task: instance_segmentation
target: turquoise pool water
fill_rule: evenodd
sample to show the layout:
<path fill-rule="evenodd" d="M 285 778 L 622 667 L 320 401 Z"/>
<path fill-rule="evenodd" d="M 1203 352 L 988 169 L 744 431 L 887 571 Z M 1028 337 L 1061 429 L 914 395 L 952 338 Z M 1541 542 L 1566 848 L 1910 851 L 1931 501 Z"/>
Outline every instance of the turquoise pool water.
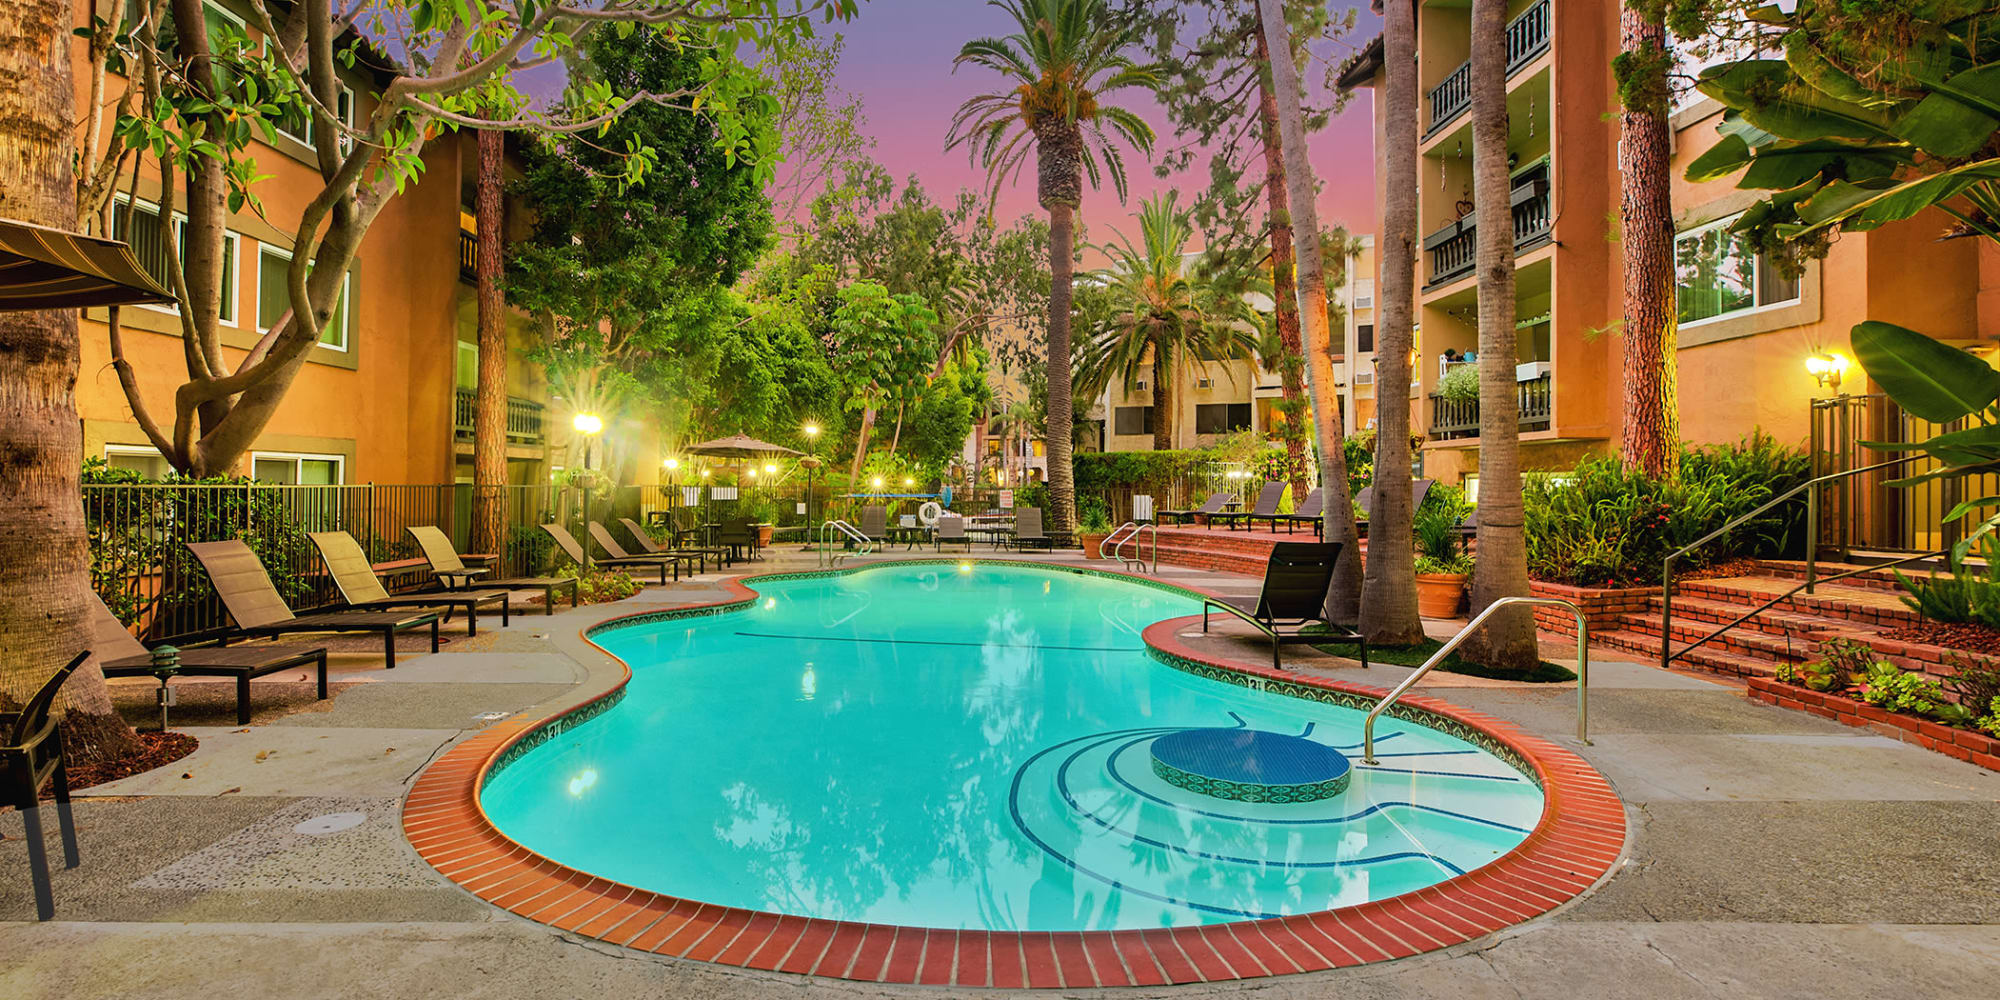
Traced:
<path fill-rule="evenodd" d="M 1440 732 L 1386 717 L 1377 724 L 1379 767 L 1360 764 L 1361 713 L 1199 678 L 1149 658 L 1138 633 L 1152 621 L 1200 612 L 1198 599 L 1140 584 L 1056 570 L 983 563 L 889 565 L 844 575 L 754 584 L 762 599 L 742 611 L 605 630 L 594 638 L 633 668 L 628 694 L 617 706 L 529 751 L 488 780 L 481 803 L 501 832 L 549 858 L 608 879 L 704 902 L 805 916 L 929 927 L 1053 931 L 1191 925 L 1334 908 L 1407 892 L 1489 862 L 1521 842 L 1543 811 L 1541 789 L 1485 750 Z M 1352 776 L 1332 798 L 1293 804 L 1234 801 L 1166 782 L 1150 764 L 1153 740 L 1190 729 L 1245 729 L 1305 738 L 1349 757 Z"/>

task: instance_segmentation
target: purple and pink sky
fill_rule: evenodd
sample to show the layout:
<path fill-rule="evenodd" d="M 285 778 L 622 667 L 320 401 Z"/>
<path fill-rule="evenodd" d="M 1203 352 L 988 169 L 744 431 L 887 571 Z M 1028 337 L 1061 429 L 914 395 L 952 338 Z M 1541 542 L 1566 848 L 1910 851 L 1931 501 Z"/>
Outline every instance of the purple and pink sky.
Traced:
<path fill-rule="evenodd" d="M 970 65 L 953 72 L 953 60 L 963 41 L 1012 31 L 1012 18 L 981 0 L 865 0 L 857 19 L 839 27 L 847 45 L 836 77 L 840 86 L 862 98 L 867 119 L 865 129 L 876 141 L 873 157 L 901 179 L 914 174 L 934 200 L 948 201 L 961 189 L 983 191 L 984 176 L 961 149 L 947 152 L 943 146 L 953 113 L 966 98 L 998 87 L 1002 81 L 992 72 Z M 1322 226 L 1342 224 L 1357 234 L 1372 231 L 1374 215 L 1370 92 L 1357 93 L 1342 113 L 1310 141 L 1311 159 L 1322 189 L 1319 205 Z M 1185 175 L 1160 179 L 1134 156 L 1128 163 L 1132 186 L 1129 202 L 1121 206 L 1110 186 L 1085 193 L 1082 214 L 1090 240 L 1111 240 L 1113 227 L 1136 236 L 1132 215 L 1140 197 L 1178 185 L 1188 197 L 1206 187 L 1207 167 L 1202 159 Z M 1317 48 L 1302 83 L 1311 89 L 1325 79 L 1326 62 L 1337 65 L 1379 31 L 1379 20 L 1367 11 L 1367 0 L 1333 0 L 1333 8 L 1359 7 L 1359 25 L 1344 44 Z M 1039 210 L 1034 199 L 1032 163 L 1016 184 L 1001 191 L 996 214 L 1003 222 Z M 1163 132 L 1164 120 L 1156 104 L 1129 95 L 1125 99 Z"/>

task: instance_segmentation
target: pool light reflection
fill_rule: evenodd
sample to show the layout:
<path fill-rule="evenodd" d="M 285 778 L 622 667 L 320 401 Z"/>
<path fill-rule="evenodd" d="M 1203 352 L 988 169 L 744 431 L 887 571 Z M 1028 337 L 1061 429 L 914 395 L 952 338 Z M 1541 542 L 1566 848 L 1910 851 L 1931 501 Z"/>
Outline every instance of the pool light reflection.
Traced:
<path fill-rule="evenodd" d="M 570 780 L 568 784 L 568 791 L 574 797 L 578 797 L 595 785 L 598 779 L 598 772 L 592 768 L 587 768 Z"/>

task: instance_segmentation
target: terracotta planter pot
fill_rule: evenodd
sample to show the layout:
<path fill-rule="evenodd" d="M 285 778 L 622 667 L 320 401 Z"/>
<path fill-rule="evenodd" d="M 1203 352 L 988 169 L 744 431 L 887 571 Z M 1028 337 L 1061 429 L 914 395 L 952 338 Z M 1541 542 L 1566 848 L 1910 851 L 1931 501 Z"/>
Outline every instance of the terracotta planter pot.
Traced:
<path fill-rule="evenodd" d="M 1420 617 L 1444 619 L 1456 617 L 1465 592 L 1465 576 L 1458 574 L 1416 574 L 1415 579 Z"/>
<path fill-rule="evenodd" d="M 1078 536 L 1085 558 L 1094 560 L 1105 558 L 1100 551 L 1101 544 L 1108 534 L 1080 532 Z"/>
<path fill-rule="evenodd" d="M 768 547 L 771 545 L 775 529 L 775 525 L 763 525 L 758 528 L 758 540 L 759 547 Z"/>

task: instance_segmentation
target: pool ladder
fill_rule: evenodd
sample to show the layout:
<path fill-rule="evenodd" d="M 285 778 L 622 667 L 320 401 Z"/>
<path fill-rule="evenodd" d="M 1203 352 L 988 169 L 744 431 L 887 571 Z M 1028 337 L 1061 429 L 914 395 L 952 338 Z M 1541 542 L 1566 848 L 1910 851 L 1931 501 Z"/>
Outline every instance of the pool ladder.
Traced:
<path fill-rule="evenodd" d="M 1136 570 L 1157 574 L 1158 556 L 1158 526 L 1152 523 L 1140 524 L 1128 520 L 1112 532 L 1100 545 L 1100 553 L 1108 552 L 1123 563 L 1128 571 Z M 1151 532 L 1152 546 L 1150 560 L 1143 558 L 1138 539 L 1147 531 Z M 1132 555 L 1125 555 L 1125 547 L 1130 542 Z"/>
<path fill-rule="evenodd" d="M 873 540 L 850 523 L 842 519 L 830 519 L 823 522 L 819 529 L 818 541 L 815 547 L 820 567 L 837 567 L 842 560 L 852 555 L 864 554 L 875 551 Z M 851 552 L 833 550 L 830 545 L 838 542 L 853 542 L 856 548 Z"/>

